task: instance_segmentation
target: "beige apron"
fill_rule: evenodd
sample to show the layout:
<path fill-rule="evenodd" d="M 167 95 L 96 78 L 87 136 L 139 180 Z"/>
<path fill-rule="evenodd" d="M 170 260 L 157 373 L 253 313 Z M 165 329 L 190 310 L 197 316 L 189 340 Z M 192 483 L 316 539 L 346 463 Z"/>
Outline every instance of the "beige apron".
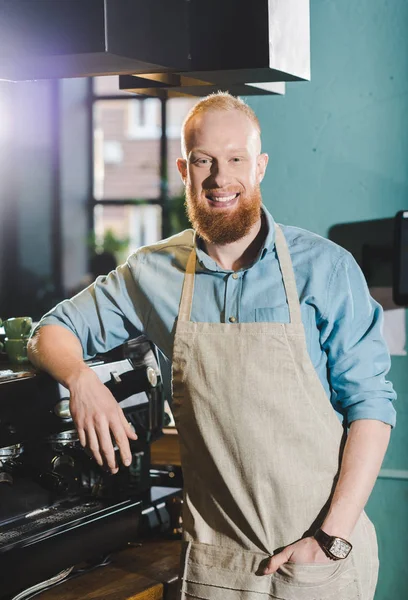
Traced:
<path fill-rule="evenodd" d="M 265 600 L 269 598 L 287 600 L 373 600 L 378 570 L 377 549 L 374 528 L 364 513 L 350 538 L 355 547 L 347 560 L 319 564 L 286 563 L 275 575 L 260 575 L 267 559 L 278 550 L 313 532 L 323 521 L 338 472 L 343 438 L 343 429 L 320 382 L 308 354 L 292 263 L 282 230 L 276 225 L 276 248 L 289 308 L 290 323 L 252 322 L 239 324 L 191 322 L 190 317 L 194 288 L 196 256 L 194 247 L 187 264 L 174 343 L 173 362 L 173 409 L 180 440 L 184 482 L 184 553 L 181 566 L 181 597 L 214 600 Z"/>

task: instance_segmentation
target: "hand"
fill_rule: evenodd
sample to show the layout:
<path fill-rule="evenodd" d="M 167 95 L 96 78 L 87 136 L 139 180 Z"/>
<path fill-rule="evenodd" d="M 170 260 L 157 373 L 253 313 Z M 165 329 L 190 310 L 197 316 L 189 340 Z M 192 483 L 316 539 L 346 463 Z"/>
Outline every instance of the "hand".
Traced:
<path fill-rule="evenodd" d="M 331 559 L 327 556 L 313 537 L 306 537 L 288 546 L 278 553 L 270 558 L 264 571 L 264 575 L 268 575 L 276 572 L 285 562 L 293 562 L 302 564 L 309 563 L 317 563 L 322 564 L 331 562 Z"/>
<path fill-rule="evenodd" d="M 118 472 L 111 435 L 112 434 L 120 452 L 121 459 L 124 465 L 129 466 L 132 460 L 129 439 L 136 440 L 137 436 L 132 429 L 119 405 L 111 393 L 92 370 L 88 368 L 78 375 L 70 386 L 70 411 L 78 432 L 80 442 L 83 447 L 88 446 L 99 466 L 107 465 L 113 474 Z"/>

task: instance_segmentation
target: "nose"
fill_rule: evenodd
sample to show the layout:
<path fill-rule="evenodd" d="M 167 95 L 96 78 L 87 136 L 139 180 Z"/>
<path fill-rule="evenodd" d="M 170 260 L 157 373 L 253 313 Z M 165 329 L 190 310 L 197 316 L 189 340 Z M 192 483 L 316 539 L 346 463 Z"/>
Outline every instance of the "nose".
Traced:
<path fill-rule="evenodd" d="M 231 177 L 228 171 L 228 167 L 227 163 L 223 163 L 214 161 L 212 165 L 211 172 L 213 182 L 217 188 L 221 188 L 225 187 L 231 183 Z"/>

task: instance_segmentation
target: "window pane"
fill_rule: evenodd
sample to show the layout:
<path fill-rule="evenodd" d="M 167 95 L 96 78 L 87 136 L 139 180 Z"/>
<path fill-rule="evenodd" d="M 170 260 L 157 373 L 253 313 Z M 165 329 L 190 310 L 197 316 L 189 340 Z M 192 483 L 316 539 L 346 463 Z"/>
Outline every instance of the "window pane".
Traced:
<path fill-rule="evenodd" d="M 168 192 L 170 196 L 178 196 L 182 194 L 184 187 L 181 181 L 176 165 L 176 159 L 181 157 L 181 147 L 180 143 L 181 137 L 181 126 L 189 110 L 198 102 L 199 98 L 174 98 L 167 101 L 167 126 L 168 150 Z"/>
<path fill-rule="evenodd" d="M 112 100 L 99 100 L 94 103 L 93 113 L 94 123 L 94 196 L 97 200 L 110 199 L 152 199 L 160 197 L 160 155 L 161 113 L 160 100 L 150 98 L 146 99 Z"/>
<path fill-rule="evenodd" d="M 129 97 L 129 95 L 134 95 L 127 92 L 119 89 L 119 76 L 115 75 L 111 76 L 102 76 L 93 78 L 93 90 L 95 95 L 103 96 L 104 95 L 121 95 Z"/>
<path fill-rule="evenodd" d="M 95 236 L 96 248 L 114 253 L 118 264 L 124 262 L 129 254 L 135 251 L 139 247 L 155 243 L 162 238 L 162 210 L 160 205 L 144 205 L 134 206 L 130 205 L 106 206 L 99 204 L 94 208 Z"/>

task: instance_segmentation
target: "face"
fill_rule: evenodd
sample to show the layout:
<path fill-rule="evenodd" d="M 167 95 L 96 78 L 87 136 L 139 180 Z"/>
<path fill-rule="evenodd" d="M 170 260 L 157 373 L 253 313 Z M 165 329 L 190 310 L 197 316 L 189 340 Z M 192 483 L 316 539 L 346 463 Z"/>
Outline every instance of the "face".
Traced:
<path fill-rule="evenodd" d="M 189 219 L 199 235 L 207 242 L 221 245 L 234 242 L 245 236 L 260 218 L 261 200 L 260 183 L 264 175 L 268 159 L 267 154 L 260 154 L 260 136 L 255 126 L 245 114 L 237 110 L 232 111 L 214 110 L 195 116 L 186 127 L 185 136 L 186 158 L 177 160 L 178 167 L 186 188 L 186 203 Z"/>

